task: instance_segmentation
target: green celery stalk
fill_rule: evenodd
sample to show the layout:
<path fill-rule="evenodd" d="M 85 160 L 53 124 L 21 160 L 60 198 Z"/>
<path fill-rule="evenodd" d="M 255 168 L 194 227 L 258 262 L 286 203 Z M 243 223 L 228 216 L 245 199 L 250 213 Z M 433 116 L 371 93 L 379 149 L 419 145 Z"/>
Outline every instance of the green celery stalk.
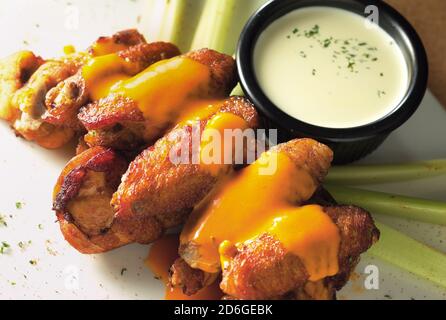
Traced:
<path fill-rule="evenodd" d="M 146 0 L 145 11 L 147 14 L 143 15 L 143 20 L 142 24 L 146 35 L 149 41 L 164 41 L 176 44 L 182 52 L 188 52 L 199 21 L 204 4 L 206 0 Z"/>
<path fill-rule="evenodd" d="M 332 184 L 355 185 L 363 185 L 412 180 L 446 174 L 446 159 L 439 159 L 427 161 L 399 164 L 381 165 L 355 165 L 335 167 L 331 168 L 326 180 L 327 182 Z"/>
<path fill-rule="evenodd" d="M 339 203 L 346 204 L 353 204 L 364 208 L 372 213 L 387 215 L 406 218 L 434 224 L 446 225 L 446 202 L 435 201 L 379 192 L 363 190 L 359 189 L 326 184 L 325 187 Z"/>
<path fill-rule="evenodd" d="M 446 255 L 417 241 L 390 227 L 377 221 L 376 224 L 381 233 L 380 240 L 366 252 L 369 254 L 410 272 L 420 277 L 431 281 L 443 287 L 446 287 Z"/>
<path fill-rule="evenodd" d="M 229 32 L 234 12 L 234 8 L 237 1 L 235 0 L 207 0 L 203 9 L 196 33 L 192 43 L 191 50 L 197 50 L 203 48 L 209 48 L 232 55 L 234 53 L 225 51 Z"/>

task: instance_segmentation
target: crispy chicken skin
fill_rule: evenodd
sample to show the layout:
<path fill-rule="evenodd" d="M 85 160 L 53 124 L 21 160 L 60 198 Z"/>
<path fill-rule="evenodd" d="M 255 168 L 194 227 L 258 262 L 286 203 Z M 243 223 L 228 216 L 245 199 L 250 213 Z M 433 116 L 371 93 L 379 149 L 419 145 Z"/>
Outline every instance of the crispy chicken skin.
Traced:
<path fill-rule="evenodd" d="M 143 114 L 135 102 L 130 99 L 117 95 L 112 95 L 82 108 L 78 117 L 82 123 L 89 132 L 85 137 L 85 141 L 91 146 L 99 145 L 112 147 L 121 150 L 135 147 L 135 143 L 138 144 L 149 145 L 159 138 L 165 130 L 175 124 L 177 119 L 175 113 L 171 117 L 170 122 L 162 123 L 155 123 L 149 119 L 144 118 Z M 206 91 L 199 94 L 204 98 L 223 98 L 228 95 L 236 83 L 236 73 L 235 62 L 232 57 L 207 49 L 203 49 L 186 54 L 185 56 L 209 67 L 211 71 L 211 81 Z"/>
<path fill-rule="evenodd" d="M 142 152 L 130 165 L 128 170 L 124 176 L 118 190 L 113 197 L 112 203 L 118 216 L 129 217 L 146 217 L 152 220 L 157 232 L 153 234 L 153 240 L 159 238 L 165 230 L 179 225 L 184 221 L 195 205 L 205 197 L 219 179 L 218 175 L 213 174 L 199 164 L 192 163 L 175 165 L 169 158 L 169 153 L 180 148 L 185 138 L 189 143 L 188 147 L 191 148 L 191 135 L 192 130 L 190 124 L 176 127 L 153 146 Z M 250 128 L 257 128 L 259 119 L 253 105 L 246 99 L 238 97 L 231 97 L 223 104 L 218 112 L 225 112 L 234 114 L 244 119 Z M 203 129 L 210 117 L 199 122 Z"/>
<path fill-rule="evenodd" d="M 20 112 L 12 103 L 12 99 L 15 93 L 24 85 L 39 66 L 43 63 L 43 59 L 34 55 L 31 51 L 20 51 L 0 61 L 0 118 L 12 123 L 20 116 Z"/>
<path fill-rule="evenodd" d="M 77 74 L 60 83 L 47 94 L 45 103 L 47 110 L 43 117 L 44 121 L 56 125 L 64 125 L 76 129 L 82 126 L 77 117 L 78 112 L 81 107 L 91 102 L 89 91 L 86 81 L 80 69 Z M 126 74 L 134 75 L 140 72 L 152 64 L 158 61 L 176 56 L 180 54 L 178 48 L 173 44 L 161 42 L 155 42 L 153 43 L 143 43 L 129 47 L 129 48 L 118 52 L 117 55 L 131 63 L 131 70 L 123 70 Z"/>

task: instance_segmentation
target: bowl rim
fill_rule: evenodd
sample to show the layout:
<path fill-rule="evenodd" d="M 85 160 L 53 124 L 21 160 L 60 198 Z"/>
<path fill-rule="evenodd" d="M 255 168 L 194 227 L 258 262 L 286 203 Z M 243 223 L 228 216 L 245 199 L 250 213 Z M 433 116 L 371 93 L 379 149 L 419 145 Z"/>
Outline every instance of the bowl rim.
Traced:
<path fill-rule="evenodd" d="M 236 52 L 237 67 L 241 85 L 243 90 L 263 115 L 286 130 L 311 137 L 315 137 L 334 141 L 357 140 L 384 134 L 388 134 L 406 122 L 417 110 L 426 92 L 428 77 L 428 64 L 426 51 L 420 38 L 410 23 L 397 11 L 389 5 L 379 0 L 271 0 L 254 13 L 250 18 L 241 33 Z M 269 24 L 284 15 L 299 8 L 314 6 L 329 6 L 344 9 L 358 13 L 355 9 L 359 6 L 365 6 L 373 5 L 378 8 L 380 17 L 380 27 L 389 33 L 388 28 L 384 28 L 381 24 L 383 17 L 400 35 L 407 48 L 400 48 L 409 56 L 405 59 L 411 70 L 409 77 L 409 83 L 406 94 L 394 110 L 382 118 L 370 123 L 356 127 L 342 128 L 332 128 L 313 125 L 297 119 L 289 115 L 277 107 L 262 90 L 256 78 L 254 69 L 253 54 L 258 37 Z M 392 34 L 393 40 L 397 40 Z"/>

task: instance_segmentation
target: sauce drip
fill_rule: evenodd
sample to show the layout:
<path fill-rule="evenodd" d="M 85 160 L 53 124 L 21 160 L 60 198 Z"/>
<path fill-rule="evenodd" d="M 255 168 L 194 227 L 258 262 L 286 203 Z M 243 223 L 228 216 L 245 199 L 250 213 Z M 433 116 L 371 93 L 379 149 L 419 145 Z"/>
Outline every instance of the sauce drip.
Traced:
<path fill-rule="evenodd" d="M 239 172 L 234 173 L 198 206 L 189 219 L 180 237 L 181 244 L 192 243 L 197 249 L 199 258 L 188 262 L 191 266 L 212 273 L 221 271 L 221 262 L 228 263 L 232 255 L 224 256 L 230 249 L 232 244 L 236 247 L 266 232 L 272 234 L 284 245 L 286 249 L 300 257 L 310 276 L 311 282 L 336 274 L 338 270 L 338 252 L 340 240 L 338 228 L 318 205 L 299 207 L 294 206 L 310 198 L 317 188 L 317 184 L 307 171 L 297 167 L 284 152 L 265 152 L 256 162 Z M 262 168 L 275 164 L 277 169 L 271 174 L 260 174 Z"/>
<path fill-rule="evenodd" d="M 179 240 L 178 235 L 168 235 L 152 244 L 148 257 L 146 260 L 146 264 L 151 270 L 165 285 L 165 300 L 218 300 L 222 298 L 223 294 L 219 287 L 218 281 L 214 282 L 211 286 L 204 288 L 194 295 L 190 296 L 185 295 L 180 288 L 173 288 L 168 285 L 169 277 L 169 270 L 174 261 L 179 257 L 178 252 Z"/>

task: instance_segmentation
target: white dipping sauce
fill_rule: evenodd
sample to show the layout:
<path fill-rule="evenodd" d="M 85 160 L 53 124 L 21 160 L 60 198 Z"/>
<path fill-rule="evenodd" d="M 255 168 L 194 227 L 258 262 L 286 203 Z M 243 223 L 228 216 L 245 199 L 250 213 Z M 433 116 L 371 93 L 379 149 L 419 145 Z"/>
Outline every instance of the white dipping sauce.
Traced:
<path fill-rule="evenodd" d="M 391 113 L 401 101 L 407 91 L 409 74 L 406 61 L 401 50 L 390 35 L 377 25 L 367 29 L 365 18 L 349 11 L 330 7 L 321 6 L 298 9 L 289 13 L 275 21 L 263 31 L 259 38 L 254 51 L 254 62 L 256 77 L 263 91 L 275 105 L 289 115 L 306 123 L 331 128 L 344 128 L 360 126 L 373 122 Z"/>

